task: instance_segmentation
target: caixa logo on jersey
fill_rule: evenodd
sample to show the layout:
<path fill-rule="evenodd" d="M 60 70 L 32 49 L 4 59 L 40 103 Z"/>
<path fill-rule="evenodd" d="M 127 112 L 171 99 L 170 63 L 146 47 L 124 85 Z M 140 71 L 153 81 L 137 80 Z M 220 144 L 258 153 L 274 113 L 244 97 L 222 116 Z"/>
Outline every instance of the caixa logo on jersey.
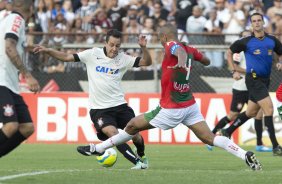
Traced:
<path fill-rule="evenodd" d="M 111 74 L 118 74 L 119 73 L 119 69 L 114 69 L 101 66 L 97 66 L 96 69 L 97 72 Z"/>

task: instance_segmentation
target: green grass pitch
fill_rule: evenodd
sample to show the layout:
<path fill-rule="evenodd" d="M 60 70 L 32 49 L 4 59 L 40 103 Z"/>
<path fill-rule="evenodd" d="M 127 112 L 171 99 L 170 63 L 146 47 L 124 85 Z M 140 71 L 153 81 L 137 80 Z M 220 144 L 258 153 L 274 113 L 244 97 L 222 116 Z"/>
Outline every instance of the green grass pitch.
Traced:
<path fill-rule="evenodd" d="M 190 146 L 192 145 L 146 145 L 146 152 L 150 162 L 150 168 L 147 170 L 129 170 L 133 165 L 123 158 L 123 157 L 118 151 L 118 162 L 111 168 L 103 168 L 98 165 L 94 156 L 88 157 L 80 155 L 76 152 L 76 144 L 70 144 L 64 145 L 56 144 L 23 144 L 7 156 L 0 158 L 0 184 L 93 184 L 154 184 L 217 184 L 275 184 L 282 183 L 282 158 L 272 156 L 272 153 L 262 153 L 254 152 L 263 165 L 263 171 L 255 172 L 250 170 L 247 166 L 244 161 L 218 148 L 213 151 L 208 151 L 204 145 Z M 243 147 L 247 149 L 254 151 L 254 147 Z"/>

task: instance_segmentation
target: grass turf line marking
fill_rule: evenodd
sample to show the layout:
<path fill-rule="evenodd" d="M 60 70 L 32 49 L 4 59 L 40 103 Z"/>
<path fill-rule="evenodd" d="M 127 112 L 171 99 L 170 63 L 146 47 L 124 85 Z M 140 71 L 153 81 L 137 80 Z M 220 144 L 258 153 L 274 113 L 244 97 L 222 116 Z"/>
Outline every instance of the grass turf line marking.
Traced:
<path fill-rule="evenodd" d="M 3 181 L 12 179 L 26 176 L 32 176 L 36 175 L 47 174 L 51 172 L 49 171 L 39 171 L 37 172 L 24 173 L 13 175 L 0 177 L 0 181 Z"/>
<path fill-rule="evenodd" d="M 64 172 L 75 172 L 88 171 L 90 170 L 56 170 L 52 171 L 39 171 L 24 173 L 14 175 L 4 176 L 0 177 L 0 181 L 4 181 L 13 179 L 21 177 L 30 176 L 40 175 L 45 174 L 53 173 Z"/>

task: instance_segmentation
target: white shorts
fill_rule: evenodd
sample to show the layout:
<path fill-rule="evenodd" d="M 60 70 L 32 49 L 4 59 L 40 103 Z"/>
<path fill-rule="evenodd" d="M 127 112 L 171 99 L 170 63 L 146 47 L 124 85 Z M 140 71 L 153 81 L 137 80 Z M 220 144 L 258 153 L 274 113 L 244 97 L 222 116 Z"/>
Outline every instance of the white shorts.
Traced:
<path fill-rule="evenodd" d="M 193 105 L 185 108 L 173 109 L 168 109 L 160 108 L 159 112 L 156 114 L 154 116 L 149 122 L 152 126 L 165 130 L 167 130 L 175 127 L 181 123 L 187 126 L 190 126 L 195 124 L 199 122 L 205 121 L 205 120 L 199 109 L 198 105 L 196 103 Z"/>

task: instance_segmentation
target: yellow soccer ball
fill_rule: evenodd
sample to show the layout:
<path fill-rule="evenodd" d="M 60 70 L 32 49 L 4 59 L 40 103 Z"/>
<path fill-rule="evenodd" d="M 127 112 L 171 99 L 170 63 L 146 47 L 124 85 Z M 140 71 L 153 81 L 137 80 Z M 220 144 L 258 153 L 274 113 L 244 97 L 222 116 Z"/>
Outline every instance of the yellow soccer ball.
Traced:
<path fill-rule="evenodd" d="M 100 156 L 96 156 L 96 158 L 99 164 L 104 167 L 111 167 L 116 163 L 117 159 L 117 153 L 115 149 L 111 148 L 108 149 L 104 151 L 106 152 L 104 154 Z"/>

